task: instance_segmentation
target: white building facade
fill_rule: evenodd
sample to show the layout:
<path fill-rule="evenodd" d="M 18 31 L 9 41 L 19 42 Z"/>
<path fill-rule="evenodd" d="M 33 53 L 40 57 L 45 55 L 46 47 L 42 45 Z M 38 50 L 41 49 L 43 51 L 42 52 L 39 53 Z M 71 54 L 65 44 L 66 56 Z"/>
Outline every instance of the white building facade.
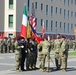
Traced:
<path fill-rule="evenodd" d="M 28 16 L 31 14 L 31 7 L 33 6 L 31 6 L 34 1 L 35 14 L 36 16 L 37 32 L 41 34 L 42 32 L 42 24 L 44 19 L 45 28 L 46 30 L 46 34 L 50 34 L 52 38 L 53 36 L 54 38 L 55 34 L 67 35 L 65 36 L 70 37 L 72 37 L 70 38 L 74 37 L 74 29 L 76 25 L 76 0 L 0 0 L 0 5 L 2 5 L 2 7 L 0 7 L 2 11 L 0 11 L 1 14 L 0 15 L 1 16 L 0 23 L 1 24 L 0 27 L 0 32 L 5 34 L 2 35 L 9 36 L 17 36 L 15 35 L 19 34 L 21 27 L 22 19 L 22 15 L 24 3 L 26 3 Z"/>

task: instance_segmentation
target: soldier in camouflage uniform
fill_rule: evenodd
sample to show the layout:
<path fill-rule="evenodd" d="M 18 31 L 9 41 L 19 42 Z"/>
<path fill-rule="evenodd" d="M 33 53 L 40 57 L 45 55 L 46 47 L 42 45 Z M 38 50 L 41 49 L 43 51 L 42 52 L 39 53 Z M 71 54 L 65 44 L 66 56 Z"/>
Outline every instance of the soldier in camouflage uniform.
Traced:
<path fill-rule="evenodd" d="M 4 37 L 3 40 L 3 53 L 6 53 L 7 51 L 7 37 Z"/>
<path fill-rule="evenodd" d="M 1 51 L 2 47 L 2 38 L 0 38 L 0 53 L 2 53 L 2 49 Z"/>
<path fill-rule="evenodd" d="M 15 52 L 15 43 L 16 39 L 14 38 L 12 38 L 11 41 L 11 48 L 12 52 Z"/>
<path fill-rule="evenodd" d="M 32 62 L 33 60 L 32 64 L 32 68 L 35 69 L 36 69 L 37 56 L 37 42 L 34 37 L 32 40 L 33 48 L 32 54 L 33 52 L 32 58 Z"/>
<path fill-rule="evenodd" d="M 7 41 L 7 52 L 10 53 L 11 47 L 11 39 L 10 37 Z"/>
<path fill-rule="evenodd" d="M 56 70 L 59 70 L 61 66 L 61 62 L 60 55 L 60 51 L 61 43 L 60 34 L 57 34 L 57 38 L 54 42 L 54 48 L 55 54 L 55 58 Z"/>
<path fill-rule="evenodd" d="M 22 36 L 17 36 L 17 40 L 15 42 L 15 54 L 16 66 L 16 71 L 19 72 L 21 71 L 21 62 L 22 54 L 21 56 L 22 52 L 21 54 L 21 48 L 23 48 L 23 47 L 20 41 L 21 37 Z"/>
<path fill-rule="evenodd" d="M 50 68 L 49 70 L 50 66 L 50 46 L 51 46 L 49 41 L 48 40 L 46 36 L 44 39 L 45 40 L 39 43 L 41 44 L 38 44 L 38 48 L 39 50 L 42 46 L 42 51 L 39 52 L 42 54 L 39 54 L 39 62 L 40 70 L 43 71 L 50 72 Z M 45 68 L 45 63 L 46 65 L 46 71 Z"/>
<path fill-rule="evenodd" d="M 73 49 L 75 52 L 76 46 L 76 40 L 71 41 L 73 42 Z"/>
<path fill-rule="evenodd" d="M 33 63 L 34 57 L 33 56 L 34 52 L 33 54 L 34 50 L 34 43 L 31 39 L 31 38 L 26 39 L 28 40 L 27 45 L 27 50 L 28 54 L 27 55 L 26 66 L 26 70 L 34 69 L 33 68 Z"/>
<path fill-rule="evenodd" d="M 60 55 L 61 55 L 62 66 L 62 70 L 63 72 L 66 71 L 67 67 L 67 61 L 68 55 L 69 45 L 66 40 L 64 36 L 62 36 L 62 40 L 61 49 Z"/>

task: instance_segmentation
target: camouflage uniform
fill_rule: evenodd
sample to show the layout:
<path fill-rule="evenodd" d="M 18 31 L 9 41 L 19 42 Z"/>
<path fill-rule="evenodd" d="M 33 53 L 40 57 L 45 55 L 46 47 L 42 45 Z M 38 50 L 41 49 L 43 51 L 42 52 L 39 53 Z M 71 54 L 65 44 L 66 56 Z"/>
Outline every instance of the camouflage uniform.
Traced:
<path fill-rule="evenodd" d="M 38 55 L 39 61 L 40 70 L 43 71 L 44 71 L 45 65 L 46 63 L 46 68 L 47 66 L 46 71 L 50 72 L 49 71 L 50 65 L 50 45 L 51 47 L 50 42 L 48 42 L 45 38 L 44 41 L 40 42 L 40 44 L 38 44 L 38 48 L 39 50 L 42 46 L 42 51 L 40 51 Z"/>
<path fill-rule="evenodd" d="M 20 41 L 17 40 L 15 43 L 15 54 L 16 66 L 16 71 L 19 71 L 21 67 L 21 57 L 22 59 L 21 50 L 21 46 L 22 46 L 20 42 Z"/>
<path fill-rule="evenodd" d="M 68 52 L 69 46 L 66 40 L 62 42 L 61 49 L 61 53 L 60 51 L 61 56 L 62 66 L 62 70 L 65 71 L 66 71 L 67 65 Z"/>
<path fill-rule="evenodd" d="M 12 52 L 15 52 L 15 41 L 17 40 L 13 39 L 11 41 L 11 48 Z"/>
<path fill-rule="evenodd" d="M 74 39 L 73 41 L 73 50 L 75 50 L 76 46 L 76 41 Z"/>
<path fill-rule="evenodd" d="M 61 64 L 60 53 L 61 41 L 60 39 L 56 39 L 54 42 L 54 46 L 55 54 L 55 59 L 56 69 L 59 70 L 61 66 Z"/>
<path fill-rule="evenodd" d="M 7 41 L 7 52 L 9 52 L 10 54 L 11 46 L 11 39 L 10 37 Z"/>
<path fill-rule="evenodd" d="M 32 57 L 33 61 L 32 66 L 33 64 L 32 68 L 35 69 L 36 69 L 36 65 L 37 59 L 37 43 L 34 39 L 32 45 L 33 43 L 33 59 Z"/>
<path fill-rule="evenodd" d="M 2 39 L 0 39 L 0 53 L 2 53 Z"/>
<path fill-rule="evenodd" d="M 3 41 L 3 52 L 6 53 L 7 51 L 7 39 L 4 38 Z"/>
<path fill-rule="evenodd" d="M 34 54 L 33 56 L 34 48 L 34 44 L 33 46 L 34 42 L 30 39 L 28 39 L 27 46 L 27 51 L 28 51 L 26 63 L 26 69 L 29 70 L 33 68 L 33 64 Z M 30 63 L 30 61 L 31 61 L 31 62 Z"/>

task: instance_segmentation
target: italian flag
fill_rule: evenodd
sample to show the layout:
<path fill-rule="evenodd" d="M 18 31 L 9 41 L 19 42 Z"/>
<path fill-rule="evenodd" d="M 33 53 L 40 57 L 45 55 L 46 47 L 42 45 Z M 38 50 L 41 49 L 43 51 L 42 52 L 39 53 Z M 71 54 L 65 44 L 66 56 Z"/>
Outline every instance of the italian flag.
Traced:
<path fill-rule="evenodd" d="M 23 14 L 22 21 L 21 32 L 21 36 L 25 38 L 26 38 L 27 34 L 27 14 L 26 9 L 26 5 L 24 5 Z"/>

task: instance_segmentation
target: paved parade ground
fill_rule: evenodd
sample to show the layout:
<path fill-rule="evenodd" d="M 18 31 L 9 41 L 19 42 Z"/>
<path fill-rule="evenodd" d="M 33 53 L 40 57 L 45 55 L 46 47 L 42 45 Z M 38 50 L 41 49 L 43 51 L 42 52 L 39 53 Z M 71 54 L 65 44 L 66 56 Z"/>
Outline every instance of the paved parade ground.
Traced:
<path fill-rule="evenodd" d="M 5 53 L 1 54 L 0 52 L 0 75 L 76 75 L 76 56 L 69 56 L 68 61 L 68 65 L 67 72 L 56 71 L 54 70 L 55 66 L 56 65 L 51 62 L 50 63 L 51 66 L 50 67 L 52 71 L 53 72 L 46 73 L 48 72 L 40 72 L 39 69 L 34 70 L 30 71 L 16 72 L 15 69 L 15 54 L 13 53 Z M 54 56 L 51 57 L 54 62 Z M 38 66 L 38 61 L 37 63 L 37 68 Z"/>

